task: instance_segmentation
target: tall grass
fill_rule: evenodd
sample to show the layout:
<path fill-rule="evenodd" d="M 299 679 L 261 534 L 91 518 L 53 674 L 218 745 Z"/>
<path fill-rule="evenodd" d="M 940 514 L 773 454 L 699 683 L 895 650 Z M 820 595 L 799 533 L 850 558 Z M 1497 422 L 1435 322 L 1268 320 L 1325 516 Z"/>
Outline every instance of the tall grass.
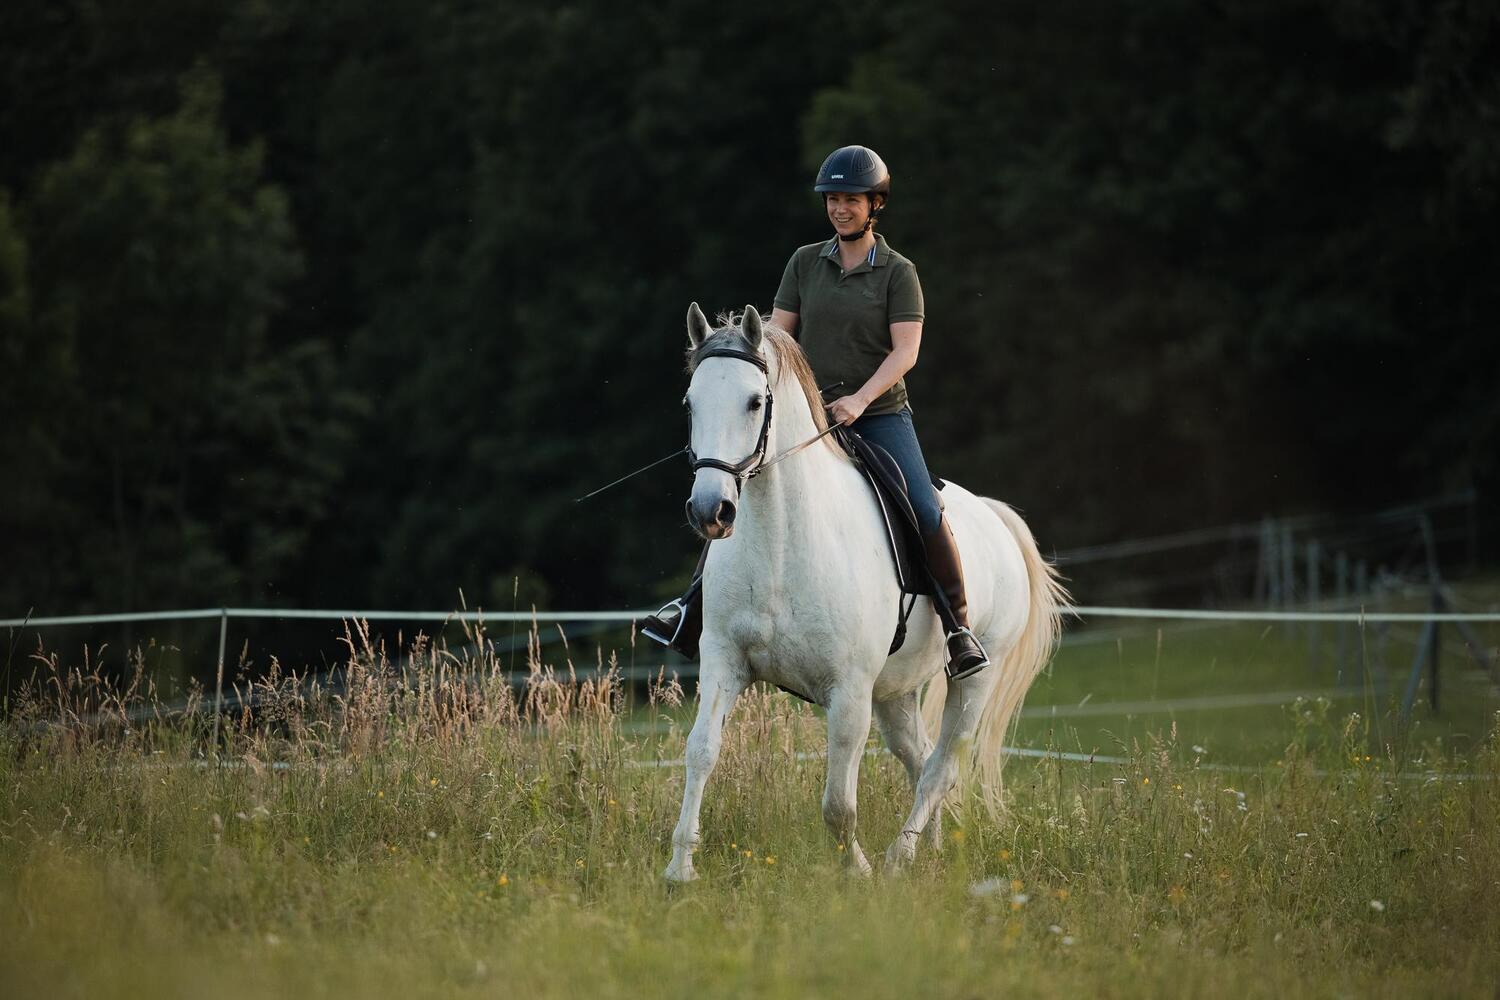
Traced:
<path fill-rule="evenodd" d="M 8 996 L 202 995 L 267 995 L 932 995 L 1168 995 L 1491 994 L 1500 974 L 1500 726 L 1468 756 L 1372 748 L 1369 723 L 1314 701 L 1291 706 L 1285 749 L 1261 771 L 1215 773 L 1169 729 L 1137 745 L 1129 766 L 1012 762 L 1004 821 L 961 801 L 942 853 L 925 852 L 909 876 L 861 882 L 845 875 L 820 819 L 822 724 L 815 710 L 779 694 L 753 690 L 735 711 L 706 801 L 699 885 L 671 891 L 660 880 L 681 791 L 681 688 L 663 678 L 631 712 L 612 660 L 597 658 L 584 681 L 568 660 L 549 665 L 533 637 L 524 685 L 514 686 L 481 628 L 456 648 L 425 638 L 394 652 L 354 625 L 344 635 L 349 654 L 332 681 L 313 683 L 276 667 L 249 688 L 215 744 L 204 713 L 168 713 L 141 678 L 114 685 L 86 665 L 72 671 L 49 655 L 0 729 L 0 988 Z M 877 848 L 896 834 L 910 798 L 903 771 L 886 755 L 870 755 L 861 778 L 861 839 Z"/>

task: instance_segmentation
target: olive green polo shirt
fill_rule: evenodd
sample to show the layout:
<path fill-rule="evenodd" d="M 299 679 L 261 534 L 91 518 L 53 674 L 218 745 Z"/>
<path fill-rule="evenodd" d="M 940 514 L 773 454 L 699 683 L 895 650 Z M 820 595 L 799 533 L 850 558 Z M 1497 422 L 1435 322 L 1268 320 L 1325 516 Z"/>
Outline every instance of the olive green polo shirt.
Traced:
<path fill-rule="evenodd" d="M 801 247 L 790 258 L 773 302 L 776 308 L 799 314 L 797 337 L 821 385 L 843 382 L 831 396 L 848 395 L 858 391 L 892 351 L 891 323 L 924 320 L 924 301 L 915 265 L 888 246 L 884 238 L 877 233 L 875 246 L 867 259 L 845 273 L 838 258 L 838 238 Z M 908 405 L 904 378 L 871 403 L 866 414 L 896 413 Z"/>

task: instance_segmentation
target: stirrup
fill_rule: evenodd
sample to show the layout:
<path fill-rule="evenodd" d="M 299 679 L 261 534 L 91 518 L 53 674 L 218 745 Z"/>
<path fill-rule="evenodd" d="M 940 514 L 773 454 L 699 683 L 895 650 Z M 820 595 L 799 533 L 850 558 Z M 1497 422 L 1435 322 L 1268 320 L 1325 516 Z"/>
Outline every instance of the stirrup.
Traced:
<path fill-rule="evenodd" d="M 990 662 L 987 653 L 970 628 L 961 626 L 946 635 L 945 644 L 951 657 L 945 667 L 948 678 L 955 681 L 964 679 L 989 666 Z M 953 644 L 955 639 L 959 640 L 962 647 L 955 656 L 953 653 Z"/>
<path fill-rule="evenodd" d="M 686 619 L 686 609 L 680 599 L 674 599 L 643 620 L 639 630 L 641 634 L 669 648 L 674 648 L 679 637 Z"/>

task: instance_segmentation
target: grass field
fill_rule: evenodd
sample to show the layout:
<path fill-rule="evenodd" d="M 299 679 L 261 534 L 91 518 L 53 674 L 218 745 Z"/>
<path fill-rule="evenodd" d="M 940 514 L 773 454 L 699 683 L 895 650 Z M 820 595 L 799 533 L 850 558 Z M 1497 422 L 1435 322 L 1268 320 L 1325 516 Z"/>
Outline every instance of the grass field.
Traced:
<path fill-rule="evenodd" d="M 231 721 L 217 763 L 205 757 L 209 725 L 200 718 L 120 722 L 150 694 L 108 693 L 95 679 L 63 671 L 6 719 L 0 737 L 0 992 L 7 996 L 836 996 L 1160 996 L 1495 995 L 1500 972 L 1500 701 L 1484 675 L 1447 656 L 1442 714 L 1419 705 L 1414 725 L 1399 731 L 1389 713 L 1390 690 L 1336 675 L 1330 643 L 1322 668 L 1307 664 L 1307 637 L 1251 627 L 1158 631 L 1151 625 L 1068 646 L 1036 688 L 1016 739 L 1029 747 L 1123 755 L 1128 765 L 1016 759 L 1007 768 L 1010 814 L 997 823 L 958 803 L 941 854 L 924 850 L 909 875 L 861 881 L 845 875 L 820 819 L 822 725 L 816 711 L 781 694 L 752 692 L 735 712 L 706 801 L 699 884 L 670 890 L 659 880 L 680 796 L 682 725 L 692 715 L 669 684 L 632 707 L 612 682 L 572 684 L 547 675 L 515 697 L 494 657 L 462 658 L 425 645 L 399 668 L 354 636 L 347 687 L 336 697 L 273 676 L 255 714 Z M 909 800 L 904 774 L 888 755 L 871 754 L 861 777 L 861 839 L 874 854 L 896 833 Z M 1249 708 L 1163 706 L 1208 695 L 1325 690 L 1332 697 Z M 1391 636 L 1388 661 L 1398 689 L 1411 658 Z"/>

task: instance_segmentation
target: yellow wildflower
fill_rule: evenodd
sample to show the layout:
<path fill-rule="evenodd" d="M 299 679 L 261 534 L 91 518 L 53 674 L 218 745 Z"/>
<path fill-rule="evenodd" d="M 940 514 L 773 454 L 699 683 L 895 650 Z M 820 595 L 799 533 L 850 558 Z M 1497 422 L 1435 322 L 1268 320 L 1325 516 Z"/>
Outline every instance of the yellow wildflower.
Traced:
<path fill-rule="evenodd" d="M 1175 906 L 1179 906 L 1185 899 L 1186 895 L 1185 891 L 1181 885 L 1173 885 L 1169 890 L 1167 894 L 1169 901 Z"/>
<path fill-rule="evenodd" d="M 510 881 L 506 873 L 501 873 L 497 881 L 497 885 L 501 887 L 509 886 L 508 885 Z"/>

